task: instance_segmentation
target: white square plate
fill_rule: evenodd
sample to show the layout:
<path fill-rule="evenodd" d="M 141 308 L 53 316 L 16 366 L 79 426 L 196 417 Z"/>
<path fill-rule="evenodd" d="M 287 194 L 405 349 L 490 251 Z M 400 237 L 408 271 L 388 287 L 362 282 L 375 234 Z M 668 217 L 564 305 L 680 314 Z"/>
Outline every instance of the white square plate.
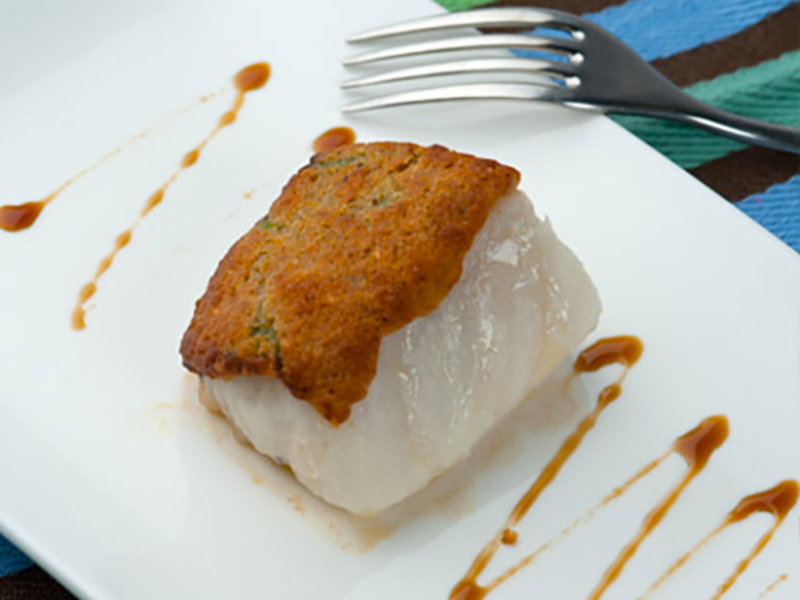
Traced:
<path fill-rule="evenodd" d="M 331 125 L 350 124 L 361 140 L 389 139 L 441 144 L 515 165 L 523 174 L 523 187 L 585 263 L 605 303 L 600 328 L 592 337 L 629 332 L 643 338 L 646 353 L 629 376 L 623 396 L 607 413 L 520 529 L 522 547 L 498 555 L 496 569 L 559 530 L 708 414 L 728 415 L 731 437 L 643 547 L 606 598 L 634 598 L 680 554 L 716 524 L 740 497 L 798 475 L 800 406 L 800 265 L 794 253 L 696 181 L 608 120 L 556 108 L 487 103 L 395 111 L 345 120 L 338 111 L 347 33 L 441 11 L 429 0 L 308 2 L 150 0 L 49 2 L 0 4 L 0 53 L 7 58 L 0 67 L 0 193 L 4 204 L 40 198 L 144 126 L 155 131 L 67 189 L 28 231 L 0 236 L 0 528 L 82 597 L 99 599 L 252 598 L 443 598 L 589 404 L 587 397 L 523 408 L 481 452 L 395 514 L 393 526 L 352 519 L 309 497 L 288 475 L 230 442 L 225 426 L 196 407 L 176 350 L 180 337 L 219 257 L 266 209 L 290 174 L 309 159 L 311 140 Z M 676 458 L 491 597 L 502 600 L 536 593 L 551 600 L 585 598 L 616 553 L 682 469 Z M 262 59 L 271 62 L 274 74 L 265 88 L 248 95 L 238 121 L 210 143 L 195 166 L 183 172 L 100 283 L 83 332 L 72 332 L 69 318 L 76 295 L 114 239 L 231 102 L 230 78 L 239 68 Z M 708 597 L 769 524 L 760 516 L 727 530 L 663 588 L 661 598 Z M 782 572 L 789 576 L 770 598 L 796 597 L 800 586 L 797 510 L 726 598 L 752 599 Z M 586 379 L 587 395 L 612 375 Z M 222 86 L 226 89 L 204 102 L 190 102 Z"/>

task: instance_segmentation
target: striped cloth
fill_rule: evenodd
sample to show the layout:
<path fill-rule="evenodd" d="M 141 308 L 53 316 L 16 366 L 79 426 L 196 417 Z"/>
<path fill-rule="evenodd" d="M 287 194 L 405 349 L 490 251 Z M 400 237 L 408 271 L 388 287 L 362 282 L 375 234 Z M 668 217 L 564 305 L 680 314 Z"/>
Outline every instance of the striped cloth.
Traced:
<path fill-rule="evenodd" d="M 488 5 L 548 7 L 580 14 L 610 30 L 691 95 L 745 116 L 800 127 L 800 4 L 791 0 L 516 0 L 436 0 L 447 10 L 461 10 Z M 795 250 L 800 250 L 800 164 L 796 156 L 747 146 L 678 124 L 633 117 L 617 117 L 617 121 L 723 196 Z M 0 600 L 41 600 L 73 597 L 8 542 L 0 536 Z"/>

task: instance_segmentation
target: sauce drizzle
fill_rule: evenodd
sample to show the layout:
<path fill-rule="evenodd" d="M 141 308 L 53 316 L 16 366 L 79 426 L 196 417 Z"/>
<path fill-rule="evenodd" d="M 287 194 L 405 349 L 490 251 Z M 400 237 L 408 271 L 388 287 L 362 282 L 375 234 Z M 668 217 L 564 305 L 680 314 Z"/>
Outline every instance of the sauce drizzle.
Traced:
<path fill-rule="evenodd" d="M 681 556 L 647 591 L 639 600 L 642 600 L 661 586 L 664 582 L 681 568 L 696 552 L 729 526 L 741 521 L 756 513 L 767 513 L 773 516 L 774 520 L 767 532 L 759 539 L 746 557 L 739 563 L 731 574 L 717 589 L 711 600 L 717 600 L 730 589 L 756 556 L 763 550 L 789 513 L 797 503 L 799 486 L 797 481 L 785 480 L 771 488 L 745 497 L 732 509 L 721 523 L 692 548 Z"/>
<path fill-rule="evenodd" d="M 157 127 L 153 127 L 136 133 L 118 146 L 102 155 L 91 164 L 63 183 L 53 191 L 42 199 L 21 204 L 0 206 L 0 229 L 10 232 L 16 232 L 24 230 L 30 227 L 34 224 L 45 207 L 56 199 L 59 195 L 81 179 L 95 170 L 119 154 L 125 149 L 149 136 Z M 205 95 L 174 111 L 173 114 L 183 114 L 221 94 L 223 90 L 218 90 Z"/>
<path fill-rule="evenodd" d="M 579 422 L 575 430 L 568 436 L 554 456 L 510 513 L 504 525 L 483 548 L 474 560 L 467 572 L 451 591 L 449 600 L 480 600 L 506 579 L 497 579 L 485 587 L 478 585 L 477 580 L 492 560 L 502 543 L 503 536 L 514 531 L 515 526 L 521 521 L 541 494 L 555 478 L 563 466 L 579 446 L 588 432 L 594 427 L 601 412 L 621 394 L 621 385 L 630 368 L 639 360 L 643 347 L 641 341 L 634 336 L 620 336 L 600 340 L 582 352 L 574 364 L 574 373 L 591 372 L 596 371 L 607 365 L 620 363 L 624 368 L 622 375 L 613 383 L 605 387 L 600 393 L 594 409 Z"/>
<path fill-rule="evenodd" d="M 63 183 L 42 199 L 15 205 L 8 205 L 0 206 L 0 229 L 9 232 L 18 232 L 29 228 L 35 223 L 45 207 L 56 199 L 59 195 L 81 179 L 114 157 L 121 153 L 123 149 L 147 137 L 153 130 L 143 130 L 130 138 L 119 146 L 104 154 L 94 162 Z"/>
<path fill-rule="evenodd" d="M 214 128 L 194 148 L 184 155 L 179 166 L 172 174 L 148 199 L 137 218 L 130 227 L 117 236 L 111 251 L 100 261 L 92 279 L 81 288 L 73 311 L 71 324 L 74 330 L 81 330 L 85 328 L 86 304 L 95 294 L 99 280 L 112 264 L 117 254 L 130 242 L 132 234 L 144 218 L 157 206 L 161 203 L 167 190 L 178 178 L 183 171 L 196 163 L 207 144 L 218 135 L 221 130 L 234 122 L 243 104 L 246 93 L 259 89 L 265 85 L 270 75 L 270 66 L 266 63 L 256 63 L 242 69 L 235 75 L 233 80 L 236 91 L 236 95 L 230 109 L 222 114 Z"/>
<path fill-rule="evenodd" d="M 454 598 L 472 600 L 481 598 L 531 564 L 544 552 L 553 548 L 576 529 L 593 518 L 597 512 L 624 494 L 635 484 L 658 467 L 673 454 L 680 454 L 687 462 L 687 473 L 696 470 L 695 476 L 705 466 L 714 450 L 719 447 L 727 435 L 727 422 L 724 417 L 711 417 L 706 419 L 697 427 L 676 439 L 668 451 L 645 465 L 621 485 L 617 486 L 595 505 L 552 538 L 499 575 L 485 587 L 474 585 L 470 588 L 463 586 L 470 592 Z M 685 473 L 681 480 L 645 519 L 638 535 L 620 554 L 615 563 L 617 576 L 626 562 L 631 558 L 641 543 L 658 524 L 669 508 L 668 502 L 677 500 L 675 492 L 687 477 Z M 609 579 L 601 593 L 612 583 L 614 579 Z"/>
<path fill-rule="evenodd" d="M 497 587 L 537 560 L 543 553 L 554 548 L 568 537 L 574 530 L 588 522 L 595 516 L 597 512 L 608 505 L 613 501 L 625 494 L 630 488 L 664 462 L 674 451 L 669 450 L 643 467 L 621 485 L 616 487 L 591 508 L 556 535 L 544 543 L 535 550 L 520 560 L 494 579 L 485 589 L 489 591 Z"/>
<path fill-rule="evenodd" d="M 759 594 L 758 599 L 764 598 L 775 589 L 775 588 L 788 579 L 788 574 L 784 573 L 779 576 L 771 583 Z"/>
<path fill-rule="evenodd" d="M 313 143 L 313 150 L 317 153 L 334 149 L 354 143 L 356 138 L 355 132 L 350 127 L 335 127 L 326 131 L 316 138 Z"/>
<path fill-rule="evenodd" d="M 680 437 L 673 443 L 673 449 L 685 459 L 688 467 L 679 481 L 644 519 L 637 534 L 620 552 L 604 574 L 601 580 L 589 596 L 589 600 L 598 600 L 617 578 L 642 543 L 659 524 L 692 480 L 703 470 L 714 451 L 720 447 L 727 438 L 729 432 L 727 419 L 722 416 L 713 416 L 706 419 L 694 429 Z"/>
<path fill-rule="evenodd" d="M 625 368 L 619 379 L 601 390 L 595 407 L 578 425 L 511 512 L 504 525 L 482 549 L 464 576 L 451 591 L 449 600 L 480 600 L 568 536 L 574 529 L 590 520 L 596 512 L 624 494 L 636 483 L 654 470 L 670 456 L 676 454 L 684 459 L 687 467 L 678 481 L 644 518 L 638 531 L 619 553 L 589 596 L 588 600 L 599 600 L 618 577 L 642 544 L 661 522 L 689 485 L 706 467 L 711 457 L 727 440 L 729 433 L 728 420 L 723 416 L 712 416 L 705 419 L 696 427 L 676 439 L 669 450 L 643 467 L 621 485 L 612 490 L 594 506 L 552 538 L 497 576 L 486 585 L 479 585 L 477 580 L 491 562 L 501 545 L 514 545 L 519 537 L 514 528 L 524 517 L 541 493 L 553 480 L 564 463 L 577 448 L 585 435 L 594 425 L 600 412 L 620 395 L 622 382 L 631 366 L 637 362 L 642 352 L 641 342 L 635 338 L 624 336 L 601 340 L 583 351 L 576 361 L 573 374 L 596 371 L 610 364 L 620 364 Z M 798 497 L 798 482 L 787 480 L 770 489 L 742 499 L 719 526 L 699 542 L 654 583 L 645 595 L 651 593 L 680 568 L 692 555 L 726 527 L 747 518 L 754 513 L 764 512 L 774 515 L 775 522 L 733 572 L 719 587 L 711 600 L 719 600 L 758 554 L 767 545 L 775 531 L 796 504 Z M 768 590 L 782 582 L 780 577 Z"/>

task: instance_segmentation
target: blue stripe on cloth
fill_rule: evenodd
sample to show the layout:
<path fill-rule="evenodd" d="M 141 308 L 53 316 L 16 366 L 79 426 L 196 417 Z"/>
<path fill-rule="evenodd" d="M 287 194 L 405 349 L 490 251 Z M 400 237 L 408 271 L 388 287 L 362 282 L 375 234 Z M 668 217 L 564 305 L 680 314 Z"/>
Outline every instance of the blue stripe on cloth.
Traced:
<path fill-rule="evenodd" d="M 585 17 L 607 29 L 626 43 L 648 61 L 676 54 L 732 35 L 758 22 L 767 16 L 797 1 L 793 0 L 630 0 L 624 4 L 611 7 Z"/>
<path fill-rule="evenodd" d="M 32 566 L 33 562 L 26 556 L 14 547 L 14 546 L 0 534 L 0 578 Z"/>
<path fill-rule="evenodd" d="M 736 206 L 795 250 L 800 251 L 800 175 L 796 175 L 784 183 L 774 185 L 761 193 L 755 194 L 736 204 Z"/>
<path fill-rule="evenodd" d="M 605 28 L 631 47 L 646 60 L 650 61 L 680 53 L 733 35 L 757 23 L 769 15 L 797 1 L 793 0 L 629 0 L 625 3 L 583 16 Z M 516 51 L 515 54 L 537 58 L 552 58 L 554 56 L 535 51 Z M 563 37 L 562 33 L 548 30 L 547 35 Z"/>

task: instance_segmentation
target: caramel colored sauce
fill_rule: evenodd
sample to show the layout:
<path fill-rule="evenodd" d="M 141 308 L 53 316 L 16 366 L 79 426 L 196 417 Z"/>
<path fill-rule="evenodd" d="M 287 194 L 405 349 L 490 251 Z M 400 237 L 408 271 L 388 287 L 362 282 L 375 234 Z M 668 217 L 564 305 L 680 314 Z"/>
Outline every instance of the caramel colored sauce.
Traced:
<path fill-rule="evenodd" d="M 163 201 L 165 188 L 161 188 L 152 194 L 143 208 L 140 215 L 144 216 L 147 215 L 151 210 L 157 206 Z"/>
<path fill-rule="evenodd" d="M 473 580 L 464 578 L 453 589 L 449 597 L 449 600 L 481 600 L 492 590 L 480 586 Z"/>
<path fill-rule="evenodd" d="M 524 517 L 541 494 L 554 480 L 563 466 L 580 445 L 587 433 L 593 429 L 600 414 L 621 392 L 621 384 L 630 368 L 635 364 L 641 354 L 643 346 L 637 338 L 629 336 L 602 339 L 582 352 L 577 359 L 574 366 L 575 373 L 598 370 L 604 366 L 616 363 L 622 365 L 625 369 L 619 379 L 602 390 L 592 411 L 579 422 L 575 430 L 568 436 L 554 456 L 544 468 L 531 486 L 514 507 L 503 526 L 478 554 L 466 574 L 451 591 L 450 600 L 476 600 L 482 598 L 506 579 L 496 580 L 486 587 L 478 586 L 477 580 L 494 557 L 501 545 L 504 531 L 514 528 Z"/>
<path fill-rule="evenodd" d="M 742 500 L 729 514 L 725 522 L 725 526 L 741 521 L 756 512 L 765 512 L 771 514 L 774 518 L 774 522 L 768 530 L 756 543 L 749 553 L 736 567 L 729 577 L 719 586 L 711 600 L 717 600 L 732 587 L 738 578 L 755 558 L 766 546 L 787 515 L 797 503 L 798 497 L 798 482 L 793 480 L 787 480 L 766 491 L 748 496 Z"/>
<path fill-rule="evenodd" d="M 502 534 L 501 539 L 502 544 L 507 545 L 515 545 L 518 540 L 518 534 L 516 531 L 509 529 L 505 529 Z"/>
<path fill-rule="evenodd" d="M 261 62 L 250 65 L 240 70 L 234 77 L 234 84 L 238 91 L 242 94 L 262 88 L 268 80 L 271 73 L 270 65 L 265 62 Z"/>
<path fill-rule="evenodd" d="M 488 585 L 488 589 L 494 589 L 515 575 L 523 569 L 531 565 L 545 552 L 551 550 L 571 535 L 573 531 L 590 521 L 599 511 L 624 494 L 635 484 L 658 467 L 673 453 L 672 448 L 659 457 L 642 467 L 632 476 L 622 484 L 614 489 L 605 496 L 595 505 L 563 529 L 557 535 L 545 542 L 532 552 L 520 560 L 497 577 Z"/>
<path fill-rule="evenodd" d="M 713 416 L 706 419 L 695 428 L 677 439 L 674 445 L 675 451 L 685 459 L 689 468 L 689 473 L 695 475 L 704 467 L 714 451 L 720 447 L 728 437 L 729 429 L 727 418 L 723 416 Z"/>
<path fill-rule="evenodd" d="M 221 115 L 218 121 L 218 125 L 222 128 L 231 124 L 235 121 L 237 117 L 237 113 L 229 110 Z"/>
<path fill-rule="evenodd" d="M 726 528 L 747 518 L 755 513 L 767 513 L 773 516 L 774 520 L 767 532 L 759 539 L 749 553 L 736 567 L 730 576 L 717 588 L 711 600 L 717 600 L 732 587 L 738 578 L 747 568 L 752 561 L 767 545 L 788 514 L 797 505 L 799 482 L 792 480 L 786 480 L 767 490 L 750 495 L 744 498 L 732 509 L 721 523 L 688 551 L 683 554 L 665 573 L 656 580 L 639 600 L 642 600 L 660 587 L 665 581 L 679 570 L 696 552 L 707 544 Z"/>
<path fill-rule="evenodd" d="M 633 336 L 618 336 L 599 340 L 581 352 L 574 364 L 575 373 L 593 372 L 612 364 L 620 364 L 629 368 L 637 362 L 643 350 L 643 346 L 640 340 Z"/>
<path fill-rule="evenodd" d="M 601 580 L 589 596 L 589 600 L 598 600 L 620 575 L 626 565 L 636 552 L 644 540 L 654 531 L 689 484 L 704 468 L 714 451 L 720 447 L 728 437 L 728 422 L 724 416 L 714 416 L 706 419 L 694 429 L 680 437 L 674 442 L 673 449 L 687 461 L 687 468 L 679 481 L 644 519 L 637 534 L 620 552 L 604 574 Z"/>
<path fill-rule="evenodd" d="M 189 152 L 185 154 L 181 162 L 181 167 L 186 168 L 191 166 L 195 164 L 199 157 L 199 149 L 194 149 Z"/>
<path fill-rule="evenodd" d="M 534 562 L 541 554 L 557 545 L 578 527 L 590 520 L 600 510 L 627 492 L 632 486 L 654 470 L 672 455 L 680 455 L 686 463 L 686 468 L 678 481 L 644 518 L 638 531 L 618 554 L 588 598 L 594 600 L 600 599 L 618 577 L 642 544 L 658 526 L 692 481 L 707 465 L 711 457 L 727 440 L 729 433 L 728 420 L 723 416 L 713 416 L 705 419 L 696 427 L 676 439 L 669 450 L 643 467 L 621 485 L 615 488 L 598 503 L 556 535 L 485 585 L 478 584 L 478 579 L 492 560 L 501 545 L 510 545 L 517 541 L 516 525 L 522 520 L 543 490 L 552 482 L 563 464 L 579 446 L 585 434 L 593 428 L 600 413 L 620 395 L 622 382 L 630 368 L 641 357 L 642 345 L 636 337 L 618 337 L 602 340 L 586 349 L 577 359 L 574 366 L 575 373 L 596 371 L 610 364 L 621 364 L 625 369 L 619 379 L 601 391 L 594 409 L 580 422 L 509 515 L 503 527 L 482 549 L 466 574 L 451 591 L 449 600 L 481 600 L 500 585 Z M 668 570 L 646 593 L 653 591 L 684 564 L 692 554 L 707 544 L 724 528 L 757 512 L 766 512 L 775 516 L 775 523 L 731 575 L 718 589 L 712 600 L 718 600 L 770 540 L 778 526 L 797 503 L 799 485 L 794 481 L 786 481 L 773 488 L 744 498 L 715 530 L 708 534 Z"/>
<path fill-rule="evenodd" d="M 488 593 L 534 562 L 542 553 L 555 547 L 564 540 L 576 529 L 591 520 L 597 512 L 625 494 L 630 488 L 658 467 L 672 455 L 677 454 L 685 457 L 684 453 L 689 454 L 692 463 L 687 462 L 687 469 L 701 469 L 708 461 L 713 445 L 709 443 L 709 439 L 719 439 L 724 429 L 718 422 L 717 416 L 704 421 L 696 428 L 676 440 L 668 451 L 642 467 L 632 476 L 605 496 L 595 505 L 552 538 L 491 581 L 483 590 Z M 658 524 L 652 521 L 647 523 L 648 519 L 659 514 L 659 507 L 663 508 L 665 501 L 663 499 L 644 522 L 651 530 Z M 690 447 L 697 447 L 695 451 L 689 452 Z M 637 548 L 628 548 L 634 552 Z M 708 541 L 704 540 L 698 547 Z M 641 545 L 641 539 L 636 546 Z"/>
<path fill-rule="evenodd" d="M 155 128 L 139 131 L 121 144 L 103 155 L 94 162 L 63 183 L 51 193 L 39 200 L 22 204 L 0 206 L 0 229 L 10 232 L 17 232 L 31 227 L 36 221 L 44 208 L 53 201 L 63 192 L 81 179 L 95 170 L 114 157 L 118 155 L 125 149 L 149 136 Z M 220 89 L 203 96 L 174 111 L 174 114 L 183 114 L 212 99 L 223 93 L 224 89 Z"/>
<path fill-rule="evenodd" d="M 178 178 L 183 171 L 195 164 L 206 145 L 218 135 L 220 131 L 235 121 L 244 101 L 245 94 L 263 87 L 269 78 L 270 68 L 267 63 L 256 63 L 239 71 L 233 78 L 236 94 L 231 108 L 222 115 L 215 126 L 197 146 L 184 155 L 179 166 L 172 174 L 147 200 L 133 224 L 118 236 L 110 252 L 100 261 L 91 281 L 82 287 L 72 314 L 72 329 L 77 330 L 85 329 L 86 304 L 95 294 L 99 280 L 112 264 L 118 253 L 129 244 L 133 233 L 145 217 L 162 202 L 168 189 Z"/>
<path fill-rule="evenodd" d="M 33 201 L 17 205 L 7 205 L 0 207 L 0 229 L 10 232 L 17 232 L 29 228 L 37 219 L 39 215 L 46 205 L 46 201 Z"/>
<path fill-rule="evenodd" d="M 78 295 L 77 303 L 72 314 L 71 325 L 74 330 L 80 330 L 85 328 L 85 304 L 95 295 L 97 288 L 97 282 L 102 275 L 110 268 L 117 253 L 130 243 L 132 233 L 132 229 L 128 229 L 119 234 L 115 240 L 112 251 L 99 262 L 92 280 L 84 285 Z"/>
<path fill-rule="evenodd" d="M 36 221 L 45 207 L 55 200 L 59 195 L 81 179 L 120 153 L 126 148 L 147 137 L 153 130 L 144 130 L 132 136 L 121 145 L 104 154 L 93 163 L 63 183 L 53 191 L 42 199 L 17 205 L 10 205 L 0 206 L 0 229 L 10 232 L 16 232 L 24 230 L 32 226 Z"/>
<path fill-rule="evenodd" d="M 797 503 L 798 497 L 798 482 L 793 480 L 786 480 L 767 490 L 743 498 L 729 514 L 727 520 L 732 523 L 745 519 L 755 512 L 762 512 L 769 513 L 774 516 L 776 520 L 783 520 Z"/>
<path fill-rule="evenodd" d="M 335 127 L 326 131 L 315 139 L 313 143 L 313 149 L 315 153 L 331 150 L 354 143 L 356 138 L 354 131 L 347 127 Z"/>
<path fill-rule="evenodd" d="M 575 362 L 574 369 L 576 373 L 594 371 L 611 364 L 620 364 L 626 369 L 617 381 L 607 386 L 600 392 L 596 406 L 578 425 L 568 437 L 528 491 L 514 508 L 509 518 L 509 527 L 516 525 L 525 515 L 544 490 L 555 478 L 562 467 L 579 446 L 588 432 L 594 427 L 601 412 L 621 394 L 621 384 L 630 368 L 636 363 L 642 351 L 643 346 L 637 338 L 629 336 L 601 339 L 582 352 Z"/>
<path fill-rule="evenodd" d="M 643 600 L 659 588 L 662 584 L 679 570 L 695 554 L 704 547 L 724 529 L 725 525 L 724 523 L 717 527 L 704 537 L 682 556 L 662 575 L 650 586 L 643 596 L 636 600 Z"/>
<path fill-rule="evenodd" d="M 185 114 L 202 105 L 207 103 L 212 100 L 225 94 L 230 89 L 227 85 L 216 90 L 194 99 L 185 105 L 174 110 L 173 113 L 179 115 Z"/>
<path fill-rule="evenodd" d="M 779 576 L 772 582 L 761 592 L 757 598 L 760 599 L 765 597 L 773 591 L 777 587 L 788 579 L 788 574 L 784 573 Z"/>

